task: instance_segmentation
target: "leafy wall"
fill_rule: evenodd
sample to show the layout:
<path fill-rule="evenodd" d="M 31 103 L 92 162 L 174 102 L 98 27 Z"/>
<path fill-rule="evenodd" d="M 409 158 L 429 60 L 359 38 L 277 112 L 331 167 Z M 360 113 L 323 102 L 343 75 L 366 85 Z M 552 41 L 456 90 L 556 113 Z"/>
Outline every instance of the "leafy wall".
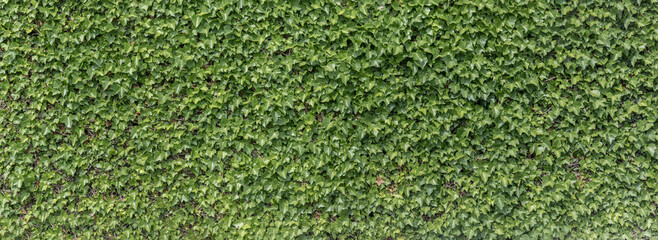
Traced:
<path fill-rule="evenodd" d="M 213 1 L 121 0 L 29 1 L 1 0 L 0 9 L 0 239 L 90 239 L 109 238 L 132 239 L 388 239 L 597 239 L 658 238 L 657 204 L 658 194 L 656 141 L 658 44 L 658 6 L 656 0 L 507 1 L 464 0 L 368 1 L 331 0 Z"/>

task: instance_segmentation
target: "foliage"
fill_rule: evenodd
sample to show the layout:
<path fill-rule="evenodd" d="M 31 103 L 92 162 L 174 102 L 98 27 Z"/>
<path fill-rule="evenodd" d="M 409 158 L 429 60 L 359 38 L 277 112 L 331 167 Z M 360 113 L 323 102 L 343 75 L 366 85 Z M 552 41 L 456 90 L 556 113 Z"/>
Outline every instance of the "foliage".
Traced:
<path fill-rule="evenodd" d="M 78 1 L 0 0 L 0 239 L 46 239 L 97 238 L 146 239 L 328 239 L 439 239 L 596 239 L 658 238 L 657 131 L 658 5 L 656 1 L 628 0 L 533 1 L 479 0 L 351 1 L 347 0 L 279 1 L 84 0 Z"/>

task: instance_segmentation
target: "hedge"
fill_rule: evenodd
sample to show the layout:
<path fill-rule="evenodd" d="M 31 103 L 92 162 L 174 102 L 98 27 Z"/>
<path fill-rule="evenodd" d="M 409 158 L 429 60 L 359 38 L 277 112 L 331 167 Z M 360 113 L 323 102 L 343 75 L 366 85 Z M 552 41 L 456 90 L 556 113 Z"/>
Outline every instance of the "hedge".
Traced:
<path fill-rule="evenodd" d="M 366 1 L 334 0 L 203 1 L 161 0 L 66 0 L 0 0 L 0 239 L 576 239 L 657 239 L 658 163 L 656 125 L 658 114 L 658 1 L 634 0 L 515 1 L 503 0 L 388 0 Z"/>

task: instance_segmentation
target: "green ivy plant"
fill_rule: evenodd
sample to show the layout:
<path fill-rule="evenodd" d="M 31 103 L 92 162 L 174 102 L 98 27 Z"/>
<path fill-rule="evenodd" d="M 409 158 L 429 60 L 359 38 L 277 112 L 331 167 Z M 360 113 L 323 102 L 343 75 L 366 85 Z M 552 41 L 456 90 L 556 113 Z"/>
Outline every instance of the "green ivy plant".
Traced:
<path fill-rule="evenodd" d="M 115 0 L 0 0 L 0 239 L 570 239 L 658 239 L 658 155 L 657 151 L 658 85 L 658 0 L 553 0 L 549 1 L 507 0 L 258 0 L 141 0 L 137 1 Z"/>

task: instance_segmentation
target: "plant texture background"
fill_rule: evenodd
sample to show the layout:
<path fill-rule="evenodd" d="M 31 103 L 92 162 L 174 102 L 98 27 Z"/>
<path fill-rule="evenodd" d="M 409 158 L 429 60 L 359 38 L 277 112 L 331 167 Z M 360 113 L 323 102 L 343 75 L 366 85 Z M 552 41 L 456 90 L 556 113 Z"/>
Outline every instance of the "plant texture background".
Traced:
<path fill-rule="evenodd" d="M 239 1 L 0 0 L 0 239 L 242 239 L 556 239 L 657 239 L 658 159 L 655 122 L 658 117 L 658 2 L 645 0 L 515 1 L 472 0 L 356 1 L 343 0 Z"/>

